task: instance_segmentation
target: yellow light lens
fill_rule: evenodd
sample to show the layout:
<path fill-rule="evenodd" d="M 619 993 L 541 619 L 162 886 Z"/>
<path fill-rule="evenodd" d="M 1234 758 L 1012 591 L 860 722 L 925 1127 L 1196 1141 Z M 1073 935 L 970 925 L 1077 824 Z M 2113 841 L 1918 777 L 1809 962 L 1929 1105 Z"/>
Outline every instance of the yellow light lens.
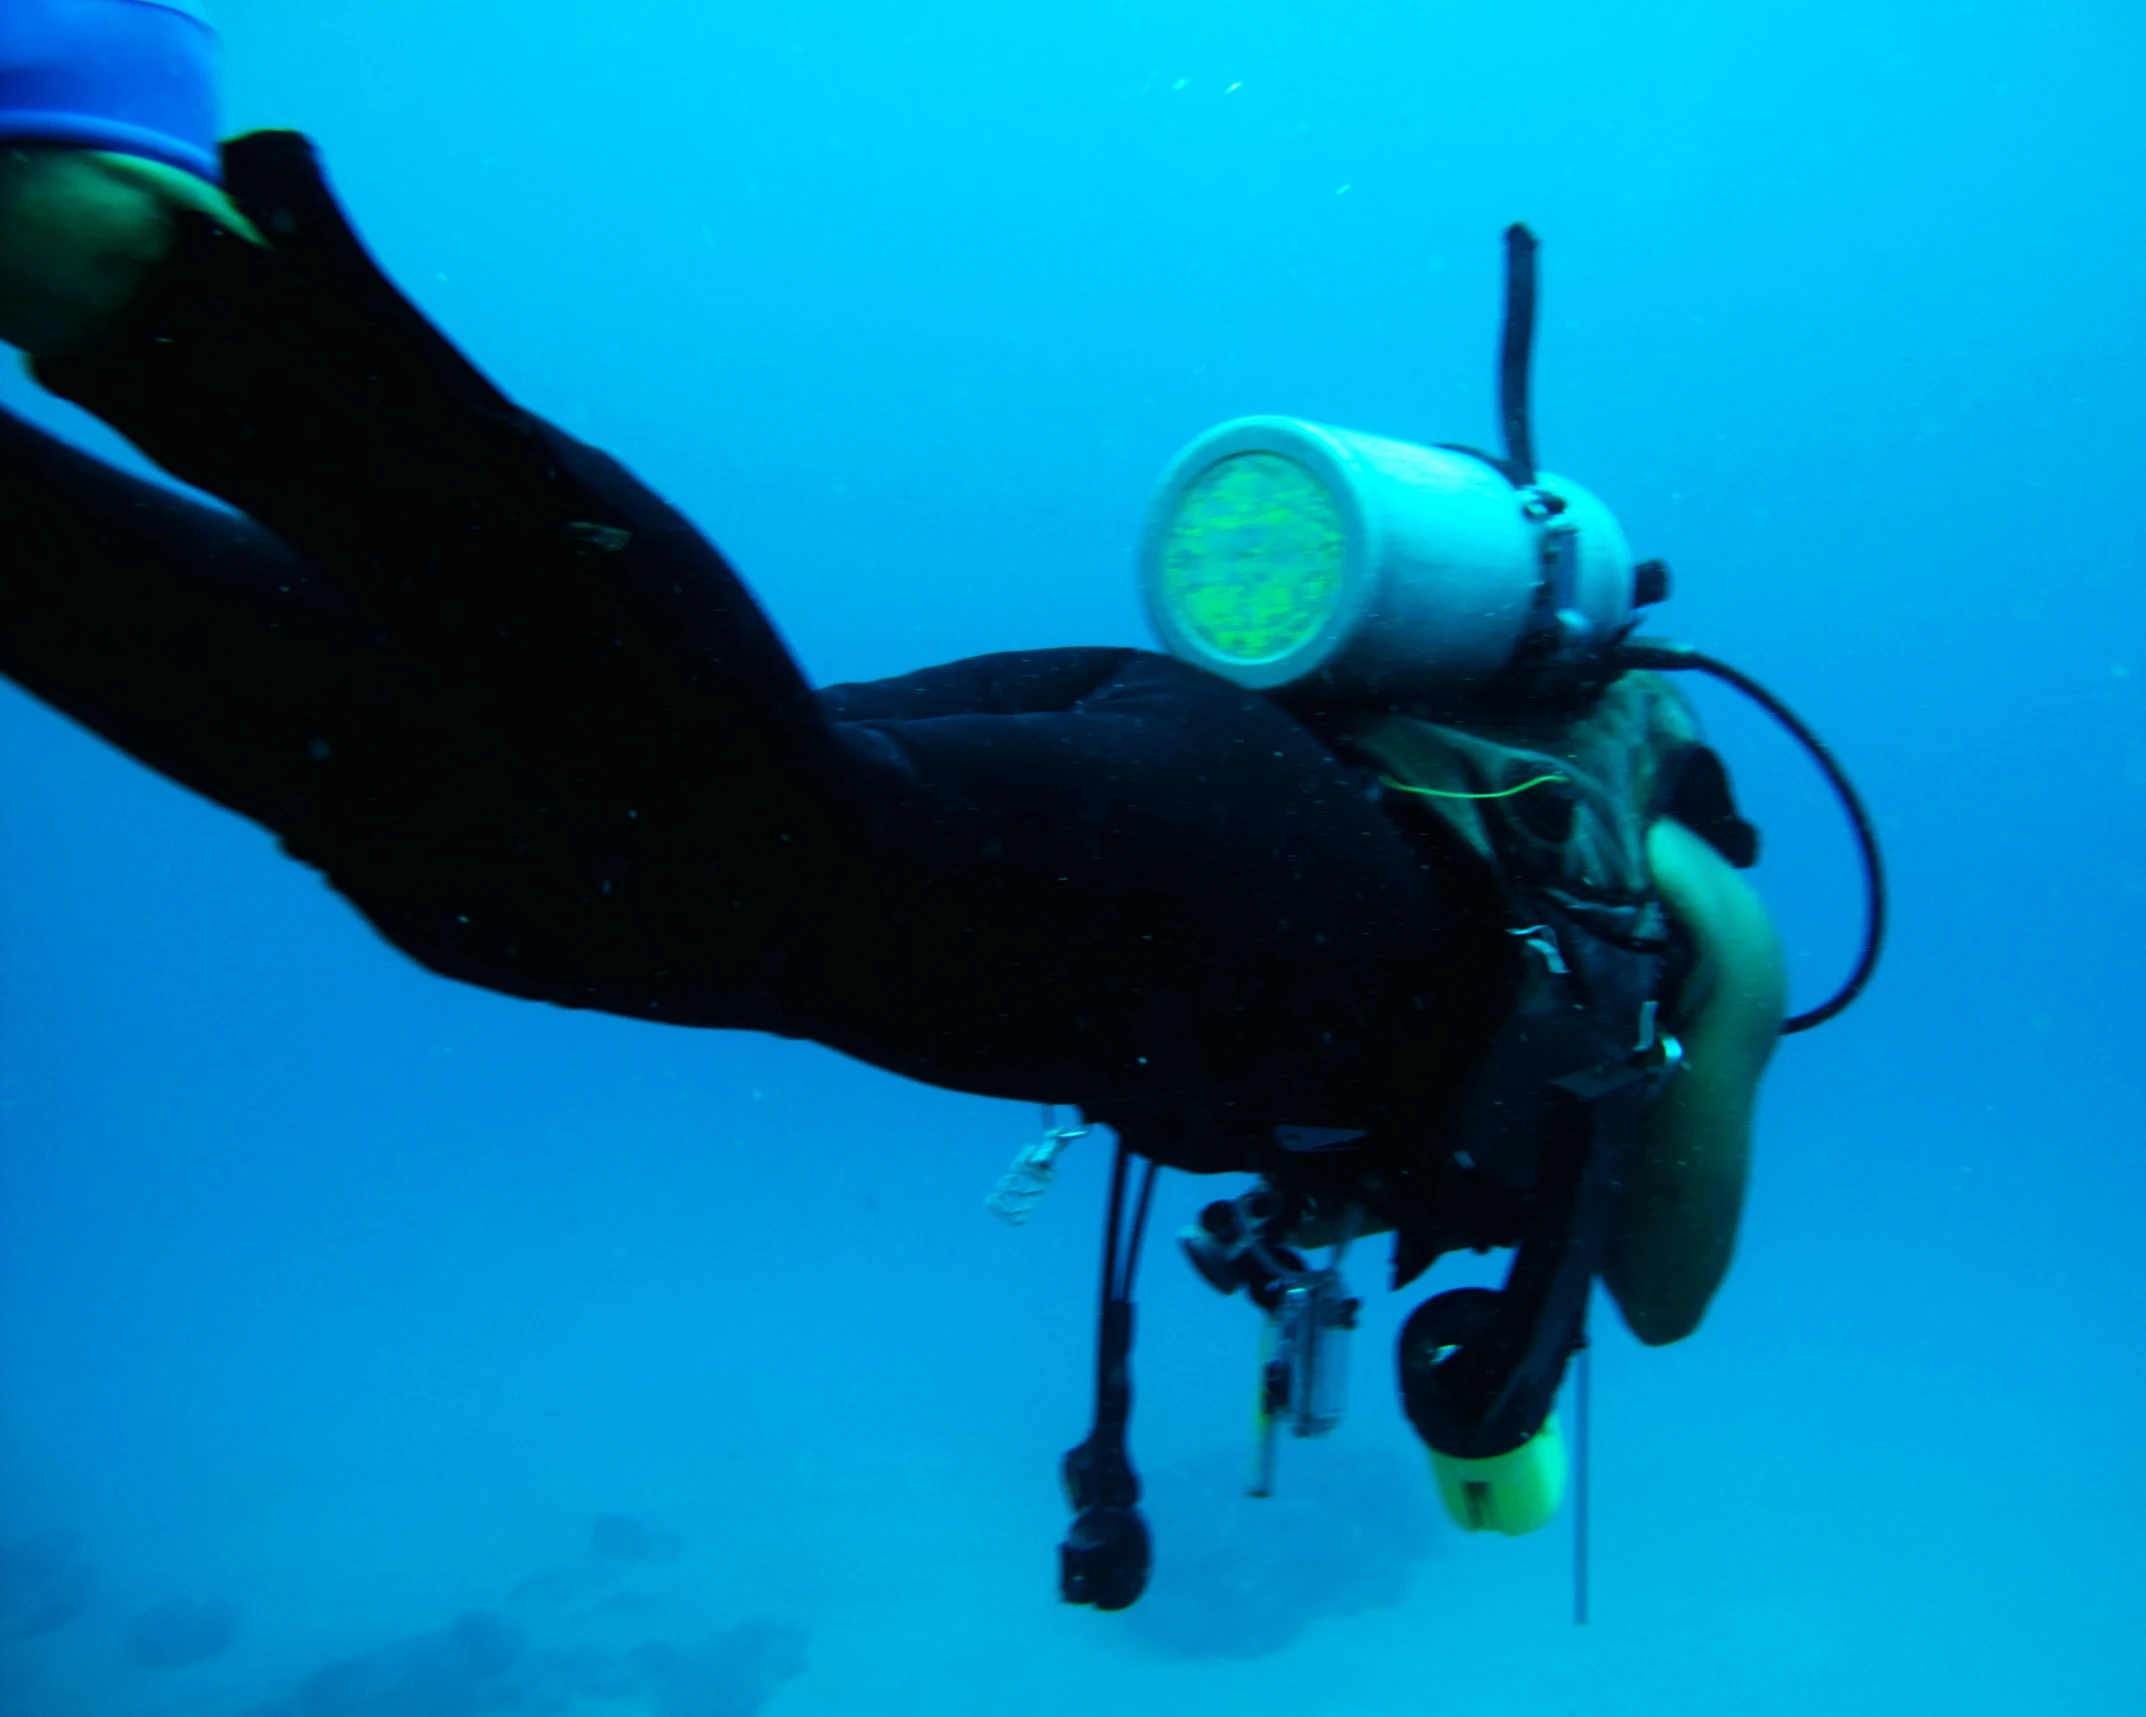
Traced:
<path fill-rule="evenodd" d="M 1183 492 L 1167 529 L 1161 550 L 1162 590 L 1176 618 L 1197 643 L 1221 659 L 1248 664 L 1277 660 L 1305 643 L 1328 618 L 1341 594 L 1347 542 L 1340 510 L 1326 486 L 1304 464 L 1272 453 L 1254 452 L 1229 456 L 1207 469 Z"/>

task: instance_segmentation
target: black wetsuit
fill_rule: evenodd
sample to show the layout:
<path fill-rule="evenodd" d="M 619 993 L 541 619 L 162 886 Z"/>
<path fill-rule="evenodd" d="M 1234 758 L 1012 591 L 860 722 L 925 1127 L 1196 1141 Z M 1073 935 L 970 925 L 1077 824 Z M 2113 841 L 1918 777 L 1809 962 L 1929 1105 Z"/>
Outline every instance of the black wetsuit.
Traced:
<path fill-rule="evenodd" d="M 126 477 L 10 419 L 0 431 L 0 669 L 151 766 L 273 830 L 406 952 L 439 973 L 516 995 L 684 1025 L 762 1029 L 815 1040 L 916 1078 L 978 1092 L 1115 1109 L 1228 1106 L 1310 1124 L 1359 1124 L 1416 1104 L 1442 1059 L 1463 1060 L 1489 1022 L 1502 941 L 1457 880 L 1436 877 L 1369 772 L 1336 753 L 1310 719 L 1172 660 L 1121 647 L 1004 654 L 814 694 L 720 555 L 616 464 L 511 406 L 392 292 L 349 236 L 297 139 L 269 134 L 236 146 L 231 188 L 276 244 L 268 253 L 193 223 L 125 326 L 38 373 L 118 427 L 169 470 L 239 508 L 230 516 Z"/>

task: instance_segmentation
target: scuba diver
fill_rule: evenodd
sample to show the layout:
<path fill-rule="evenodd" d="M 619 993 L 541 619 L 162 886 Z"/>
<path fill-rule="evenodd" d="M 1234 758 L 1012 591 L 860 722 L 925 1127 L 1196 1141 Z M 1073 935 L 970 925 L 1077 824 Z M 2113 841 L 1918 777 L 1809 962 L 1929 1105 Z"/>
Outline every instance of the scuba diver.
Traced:
<path fill-rule="evenodd" d="M 1338 1418 L 1347 1248 L 1389 1232 L 1396 1288 L 1452 1250 L 1516 1249 L 1505 1287 L 1444 1293 L 1417 1310 L 1400 1343 L 1401 1400 L 1463 1525 L 1521 1532 L 1549 1517 L 1564 1486 L 1550 1409 L 1598 1278 L 1643 1343 L 1690 1335 L 1731 1262 L 1758 1087 L 1777 1038 L 1842 1009 L 1874 967 L 1884 897 L 1867 821 L 1824 748 L 1735 670 L 1633 631 L 1668 583 L 1584 488 L 1535 467 L 1526 404 L 1536 249 L 1510 232 L 1502 454 L 1409 445 L 1285 418 L 1242 419 L 1195 440 L 1164 477 L 1145 533 L 1144 594 L 1167 653 L 1104 646 L 1009 653 L 815 691 L 721 554 L 621 468 L 502 395 L 379 272 L 294 132 L 216 138 L 208 28 L 170 0 L 15 0 L 0 21 L 0 328 L 47 390 L 86 408 L 228 512 L 133 478 L 0 413 L 0 671 L 144 763 L 271 831 L 405 953 L 439 974 L 515 996 L 682 1026 L 775 1031 L 947 1088 L 1077 1110 L 1017 1161 L 991 1202 L 1018 1220 L 1072 1137 L 1103 1123 L 1118 1137 L 1104 1265 L 1096 1427 L 1064 1465 L 1077 1521 L 1060 1554 L 1066 1598 L 1121 1609 L 1144 1587 L 1150 1550 L 1126 1443 L 1133 1274 L 1157 1167 L 1259 1177 L 1180 1237 L 1203 1277 L 1266 1315 L 1262 1424 L 1317 1436 Z M 1668 669 L 1714 670 L 1760 697 L 1810 744 L 1855 816 L 1873 897 L 1863 956 L 1833 999 L 1787 1021 L 1782 954 L 1745 869 L 1758 846 Z"/>

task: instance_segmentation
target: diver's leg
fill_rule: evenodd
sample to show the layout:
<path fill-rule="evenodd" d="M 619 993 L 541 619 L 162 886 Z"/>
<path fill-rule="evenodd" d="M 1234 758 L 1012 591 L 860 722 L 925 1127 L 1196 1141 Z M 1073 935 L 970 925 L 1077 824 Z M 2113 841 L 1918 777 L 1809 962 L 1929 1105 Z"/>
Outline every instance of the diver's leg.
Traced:
<path fill-rule="evenodd" d="M 256 524 L 125 475 L 0 412 L 0 672 L 150 766 L 273 831 L 293 855 L 315 865 L 399 948 L 439 973 L 511 994 L 661 1018 L 680 1018 L 668 972 L 691 973 L 713 1022 L 780 1023 L 760 999 L 753 935 L 703 942 L 687 960 L 672 927 L 741 915 L 725 903 L 687 912 L 695 884 L 726 873 L 717 849 L 670 856 L 661 826 L 603 814 L 495 739 L 483 709 L 390 642 L 376 618 Z M 778 920 L 767 891 L 738 888 L 750 925 Z"/>
<path fill-rule="evenodd" d="M 1040 1100 L 1137 1100 L 1179 1092 L 1290 1093 L 1293 1118 L 1339 1125 L 1392 1092 L 1396 1043 L 1428 1085 L 1478 1041 L 1477 999 L 1511 956 L 1495 917 L 1467 913 L 1462 886 L 1435 874 L 1380 804 L 1375 776 L 1349 764 L 1272 700 L 1165 657 L 1119 649 L 1022 652 L 974 660 L 875 685 L 833 687 L 823 696 L 849 757 L 844 790 L 869 812 L 873 854 L 844 982 L 817 997 L 810 1034 L 873 1061 L 938 1083 Z"/>
<path fill-rule="evenodd" d="M 0 417 L 0 663 L 0 672 L 151 766 L 272 829 L 288 831 L 325 775 L 348 770 L 388 727 L 425 725 L 433 698 L 411 665 L 398 660 L 360 611 L 313 575 L 284 544 L 253 523 L 117 471 L 6 413 Z"/>
<path fill-rule="evenodd" d="M 129 477 L 0 412 L 0 672 L 150 766 L 274 832 L 293 855 L 317 865 L 392 940 L 433 969 L 513 993 L 590 1005 L 607 938 L 601 877 L 626 874 L 608 829 L 499 743 L 452 687 L 393 647 L 376 620 L 255 524 Z"/>
<path fill-rule="evenodd" d="M 680 1018 L 677 985 L 693 978 L 693 1016 L 705 1023 L 788 1026 L 774 992 L 797 989 L 812 946 L 836 935 L 847 872 L 861 862 L 833 735 L 773 629 L 716 551 L 616 464 L 513 406 L 383 280 L 339 215 L 301 138 L 265 133 L 227 150 L 229 188 L 273 249 L 182 214 L 174 248 L 127 307 L 92 339 L 38 356 L 39 379 L 108 420 L 165 467 L 257 519 L 450 701 L 454 745 L 506 758 L 467 782 L 479 825 L 439 786 L 448 765 L 417 757 L 420 789 L 391 780 L 408 814 L 388 819 L 371 782 L 324 795 L 303 831 L 281 831 L 408 953 L 466 981 L 577 1005 Z"/>
<path fill-rule="evenodd" d="M 754 811 L 780 820 L 819 796 L 790 793 L 782 783 L 832 755 L 805 685 L 765 618 L 720 557 L 675 514 L 611 463 L 516 408 L 385 281 L 340 216 L 302 138 L 270 132 L 226 149 L 228 187 L 272 249 L 182 215 L 176 247 L 124 313 L 93 340 L 38 359 L 39 379 L 111 423 L 167 469 L 258 519 L 315 570 L 365 604 L 401 648 L 462 690 L 534 769 L 621 814 L 691 820 L 711 815 L 714 793 Z"/>
<path fill-rule="evenodd" d="M 823 716 L 771 628 L 719 556 L 617 467 L 513 407 L 382 280 L 332 205 L 301 139 L 266 134 L 228 151 L 230 190 L 273 249 L 181 217 L 177 248 L 109 331 L 38 363 L 47 385 L 97 411 L 166 467 L 255 517 L 457 700 L 458 728 L 507 748 L 533 787 L 470 770 L 472 802 L 499 810 L 471 827 L 428 785 L 421 818 L 386 819 L 364 790 L 329 795 L 301 848 L 404 949 L 439 970 L 491 987 L 632 1014 L 806 1034 L 927 1078 L 1026 1095 L 1209 1085 L 1272 1066 L 1271 1044 L 1330 1061 L 1386 1003 L 1366 974 L 1423 933 L 1429 907 L 1420 863 L 1356 774 L 1265 699 L 1150 657 L 1104 687 L 1051 683 L 1037 700 L 994 691 L 962 713 L 891 725 Z"/>

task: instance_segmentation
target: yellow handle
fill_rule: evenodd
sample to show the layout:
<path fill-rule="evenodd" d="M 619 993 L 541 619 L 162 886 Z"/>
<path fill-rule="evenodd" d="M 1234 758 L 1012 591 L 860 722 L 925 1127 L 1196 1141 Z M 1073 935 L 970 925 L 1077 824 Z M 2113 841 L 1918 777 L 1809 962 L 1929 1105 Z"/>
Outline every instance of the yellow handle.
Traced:
<path fill-rule="evenodd" d="M 1554 1415 L 1531 1440 L 1509 1453 L 1486 1459 L 1465 1459 L 1431 1451 L 1431 1465 L 1447 1512 L 1464 1530 L 1520 1535 L 1534 1531 L 1552 1519 L 1564 1498 L 1570 1465 Z"/>

